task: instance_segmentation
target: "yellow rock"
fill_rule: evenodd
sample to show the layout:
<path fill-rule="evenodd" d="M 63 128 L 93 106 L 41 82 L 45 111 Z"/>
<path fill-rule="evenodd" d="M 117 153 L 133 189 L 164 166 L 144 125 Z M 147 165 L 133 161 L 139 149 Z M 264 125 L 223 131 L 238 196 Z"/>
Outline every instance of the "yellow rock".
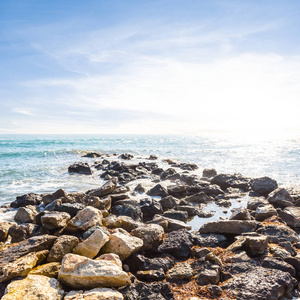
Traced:
<path fill-rule="evenodd" d="M 81 291 L 83 290 L 77 291 L 72 291 L 67 294 L 64 299 L 65 300 L 124 300 L 123 295 L 119 292 L 113 289 L 107 288 L 97 288 L 87 291 Z"/>
<path fill-rule="evenodd" d="M 41 275 L 46 276 L 51 278 L 53 277 L 57 277 L 60 269 L 61 268 L 61 264 L 58 262 L 53 262 L 45 264 L 44 264 L 37 267 L 30 271 L 29 275 Z"/>

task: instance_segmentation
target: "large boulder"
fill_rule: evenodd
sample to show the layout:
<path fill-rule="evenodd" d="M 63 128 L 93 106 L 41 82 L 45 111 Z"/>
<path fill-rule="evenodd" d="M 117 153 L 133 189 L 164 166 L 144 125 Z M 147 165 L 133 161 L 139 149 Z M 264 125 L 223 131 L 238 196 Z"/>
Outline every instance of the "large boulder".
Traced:
<path fill-rule="evenodd" d="M 116 190 L 117 186 L 118 179 L 116 178 L 112 178 L 101 186 L 100 188 L 93 190 L 89 192 L 89 196 L 94 196 L 101 197 L 106 196 L 112 193 Z"/>
<path fill-rule="evenodd" d="M 64 300 L 93 300 L 91 299 L 100 300 L 123 300 L 124 298 L 122 294 L 116 290 L 115 289 L 107 288 L 96 288 L 94 289 L 85 291 L 81 290 L 77 291 L 71 291 L 65 295 Z"/>
<path fill-rule="evenodd" d="M 283 207 L 294 206 L 295 202 L 294 200 L 286 189 L 282 188 L 277 188 L 269 194 L 267 200 L 268 200 L 270 204 L 272 204 L 276 206 Z"/>
<path fill-rule="evenodd" d="M 300 228 L 300 207 L 296 207 L 290 206 L 292 207 L 287 207 L 282 211 L 279 214 L 279 215 L 283 221 L 285 221 L 287 225 L 293 228 Z"/>
<path fill-rule="evenodd" d="M 28 275 L 25 279 L 13 281 L 8 285 L 2 298 L 2 300 L 20 300 L 24 299 L 37 300 L 63 300 L 64 291 L 61 286 L 58 280 L 44 276 L 38 275 Z"/>
<path fill-rule="evenodd" d="M 14 243 L 23 241 L 31 237 L 40 235 L 48 233 L 47 230 L 38 225 L 30 223 L 25 223 L 23 224 L 14 224 L 14 225 L 10 227 L 8 232 L 11 237 L 11 242 Z"/>
<path fill-rule="evenodd" d="M 47 212 L 42 216 L 41 217 L 41 223 L 44 228 L 51 229 L 55 229 L 65 227 L 68 223 L 71 218 L 71 217 L 68 213 L 64 212 L 53 211 L 51 212 Z"/>
<path fill-rule="evenodd" d="M 81 256 L 74 254 L 66 254 L 62 262 L 62 266 L 58 277 L 60 281 L 69 286 L 77 289 L 81 288 L 88 289 L 98 287 L 117 287 L 126 285 L 130 284 L 130 279 L 128 275 L 117 265 L 113 262 L 106 260 L 94 260 Z"/>
<path fill-rule="evenodd" d="M 237 235 L 246 232 L 252 232 L 256 229 L 257 225 L 257 221 L 239 220 L 224 220 L 220 221 L 216 221 L 208 222 L 202 226 L 199 230 L 200 233 L 213 233 L 226 234 L 230 234 Z"/>
<path fill-rule="evenodd" d="M 37 206 L 31 205 L 29 205 L 25 207 L 20 207 L 14 217 L 14 220 L 19 223 L 31 223 L 34 221 L 35 215 L 36 217 L 39 213 Z"/>
<path fill-rule="evenodd" d="M 277 210 L 270 204 L 265 204 L 267 205 L 262 205 L 257 207 L 255 213 L 255 219 L 258 221 L 262 221 L 273 216 L 277 216 Z"/>
<path fill-rule="evenodd" d="M 211 183 L 212 184 L 216 184 L 222 188 L 224 190 L 227 188 L 231 187 L 234 188 L 240 188 L 245 191 L 246 191 L 249 189 L 249 185 L 250 179 L 245 177 L 240 174 L 232 174 L 234 175 L 226 174 L 219 174 L 212 178 Z"/>
<path fill-rule="evenodd" d="M 37 205 L 41 204 L 42 199 L 41 195 L 39 195 L 34 193 L 30 193 L 21 196 L 17 196 L 15 201 L 14 201 L 9 205 L 13 208 L 26 207 L 24 206 L 31 205 Z"/>
<path fill-rule="evenodd" d="M 73 173 L 77 173 L 87 175 L 91 175 L 93 173 L 88 163 L 78 162 L 80 163 L 75 163 L 72 165 L 68 167 L 68 172 L 72 174 Z"/>
<path fill-rule="evenodd" d="M 226 291 L 227 295 L 232 299 L 247 300 L 273 300 L 278 299 L 283 296 L 291 293 L 297 284 L 297 282 L 289 273 L 278 270 L 269 269 L 258 267 L 250 271 L 239 275 L 232 278 L 227 281 L 222 285 L 222 289 Z"/>
<path fill-rule="evenodd" d="M 163 197 L 167 197 L 169 195 L 167 189 L 162 186 L 161 184 L 157 184 L 146 193 L 150 196 L 159 196 L 163 198 Z"/>
<path fill-rule="evenodd" d="M 276 181 L 268 177 L 261 177 L 263 178 L 258 178 L 251 180 L 251 184 L 252 190 L 260 195 L 265 196 L 266 196 L 274 190 L 277 189 L 278 186 Z"/>
<path fill-rule="evenodd" d="M 140 207 L 143 214 L 143 219 L 144 221 L 148 221 L 152 219 L 156 214 L 161 214 L 163 211 L 161 203 L 159 201 L 152 199 L 147 198 L 140 201 Z"/>

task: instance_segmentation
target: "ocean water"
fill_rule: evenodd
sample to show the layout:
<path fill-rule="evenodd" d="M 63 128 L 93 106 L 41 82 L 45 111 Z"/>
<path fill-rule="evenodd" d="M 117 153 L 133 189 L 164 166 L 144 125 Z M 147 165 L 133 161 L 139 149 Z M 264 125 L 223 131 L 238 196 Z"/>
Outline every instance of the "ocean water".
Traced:
<path fill-rule="evenodd" d="M 42 193 L 51 193 L 60 188 L 64 188 L 68 192 L 85 190 L 98 187 L 103 183 L 97 173 L 91 176 L 73 175 L 68 174 L 68 166 L 77 161 L 93 162 L 95 160 L 81 157 L 85 153 L 92 151 L 102 152 L 112 154 L 130 153 L 138 157 L 146 157 L 153 153 L 161 158 L 169 158 L 179 162 L 195 162 L 199 167 L 198 173 L 201 174 L 204 168 L 214 168 L 220 173 L 233 173 L 237 172 L 250 177 L 268 176 L 277 180 L 280 185 L 288 186 L 292 185 L 300 186 L 300 139 L 278 139 L 274 140 L 262 139 L 250 139 L 230 138 L 222 136 L 154 136 L 146 135 L 142 136 L 132 135 L 23 135 L 0 135 L 0 204 L 13 201 L 16 196 L 31 192 Z"/>

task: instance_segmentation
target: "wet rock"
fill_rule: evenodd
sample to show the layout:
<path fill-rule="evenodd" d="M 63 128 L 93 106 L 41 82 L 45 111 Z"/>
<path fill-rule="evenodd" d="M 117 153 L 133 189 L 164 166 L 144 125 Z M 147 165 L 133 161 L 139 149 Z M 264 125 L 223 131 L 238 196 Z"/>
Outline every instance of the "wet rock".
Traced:
<path fill-rule="evenodd" d="M 183 263 L 177 263 L 173 268 L 169 270 L 167 274 L 167 278 L 170 280 L 175 280 L 190 279 L 194 274 L 193 267 L 192 269 L 191 265 L 185 262 Z"/>
<path fill-rule="evenodd" d="M 123 260 L 127 258 L 131 255 L 139 250 L 143 247 L 143 240 L 139 238 L 132 236 L 123 234 L 123 233 L 118 232 L 110 235 L 109 240 L 101 250 L 101 253 L 114 253 L 118 255 L 119 255 L 120 259 Z"/>
<path fill-rule="evenodd" d="M 98 158 L 103 156 L 103 153 L 90 152 L 86 154 L 81 157 L 94 158 Z"/>
<path fill-rule="evenodd" d="M 232 213 L 229 219 L 232 220 L 251 220 L 251 216 L 247 209 L 243 207 L 239 207 L 241 208 L 236 208 L 232 210 Z"/>
<path fill-rule="evenodd" d="M 187 194 L 188 186 L 184 184 L 174 184 L 176 185 L 171 185 L 167 187 L 168 194 L 172 195 L 173 196 L 177 196 L 181 197 L 186 195 Z"/>
<path fill-rule="evenodd" d="M 133 202 L 136 204 L 127 204 L 125 203 L 118 205 L 113 206 L 111 212 L 117 216 L 126 216 L 131 218 L 136 221 L 141 221 L 143 218 L 143 214 L 140 207 L 137 206 L 137 202 Z"/>
<path fill-rule="evenodd" d="M 262 221 L 270 217 L 278 215 L 276 209 L 272 206 L 274 205 L 266 204 L 268 205 L 259 206 L 256 208 L 255 215 L 255 219 L 258 221 Z"/>
<path fill-rule="evenodd" d="M 78 238 L 74 236 L 62 235 L 61 236 L 57 238 L 57 239 L 50 250 L 50 251 L 47 258 L 47 262 L 61 262 L 65 254 L 72 252 L 73 249 L 79 242 Z"/>
<path fill-rule="evenodd" d="M 212 201 L 213 200 L 212 197 L 207 196 L 204 192 L 199 192 L 199 193 L 189 196 L 185 198 L 185 201 L 190 202 L 199 203 L 203 203 L 207 204 L 207 203 Z"/>
<path fill-rule="evenodd" d="M 227 292 L 229 297 L 234 297 L 241 300 L 258 299 L 266 299 L 264 300 L 278 299 L 282 296 L 291 293 L 297 283 L 289 273 L 278 270 L 267 269 L 260 267 L 258 267 L 253 270 L 232 278 L 227 281 L 227 282 L 220 287 Z"/>
<path fill-rule="evenodd" d="M 257 233 L 264 234 L 262 235 L 267 235 L 269 238 L 269 242 L 278 244 L 281 242 L 290 241 L 291 243 L 295 242 L 299 242 L 299 238 L 295 231 L 284 225 L 267 225 L 257 229 Z"/>
<path fill-rule="evenodd" d="M 154 215 L 163 213 L 163 210 L 161 205 L 160 202 L 153 199 L 150 199 L 149 198 L 141 200 L 140 204 L 140 208 L 142 212 L 144 221 L 148 221 L 152 219 L 154 216 Z"/>
<path fill-rule="evenodd" d="M 168 192 L 167 192 L 166 188 L 164 188 L 161 184 L 157 184 L 146 193 L 150 196 L 159 196 L 163 198 L 164 197 L 168 196 Z"/>
<path fill-rule="evenodd" d="M 126 153 L 119 156 L 120 159 L 128 160 L 131 160 L 134 156 L 130 154 Z"/>
<path fill-rule="evenodd" d="M 62 266 L 58 277 L 60 281 L 69 286 L 76 289 L 81 288 L 87 289 L 91 288 L 100 287 L 115 287 L 122 286 L 130 284 L 130 279 L 128 275 L 123 271 L 114 263 L 110 261 L 104 260 L 94 260 L 81 256 L 73 254 L 66 254 L 62 262 Z"/>
<path fill-rule="evenodd" d="M 101 211 L 93 207 L 89 206 L 87 206 L 87 207 L 77 213 L 77 215 L 69 221 L 67 228 L 68 231 L 75 231 L 80 230 L 84 231 L 91 227 L 98 225 L 102 225 L 102 215 Z"/>
<path fill-rule="evenodd" d="M 6 289 L 5 294 L 2 298 L 4 300 L 17 300 L 21 299 L 40 300 L 45 300 L 49 299 L 54 300 L 62 300 L 63 298 L 64 292 L 58 280 L 44 276 L 38 275 L 30 275 L 24 279 L 14 281 L 9 284 Z"/>
<path fill-rule="evenodd" d="M 222 188 L 224 190 L 229 187 L 237 188 L 241 188 L 243 191 L 247 191 L 249 189 L 249 185 L 250 179 L 245 177 L 240 174 L 235 174 L 231 175 L 227 174 L 219 174 L 212 178 L 211 183 L 212 184 L 216 184 Z"/>
<path fill-rule="evenodd" d="M 168 211 L 162 214 L 164 215 L 162 216 L 173 219 L 183 222 L 185 222 L 186 223 L 188 219 L 188 213 L 185 211 L 174 210 L 170 210 Z"/>
<path fill-rule="evenodd" d="M 198 232 L 196 232 L 192 234 L 194 244 L 199 246 L 202 247 L 214 247 L 212 248 L 219 247 L 224 247 L 227 243 L 227 239 L 224 235 L 220 234 L 202 234 Z"/>
<path fill-rule="evenodd" d="M 165 197 L 160 200 L 159 201 L 164 211 L 171 209 L 175 207 L 179 204 L 179 200 L 176 198 L 170 195 L 170 196 Z"/>
<path fill-rule="evenodd" d="M 29 272 L 29 275 L 41 275 L 46 276 L 52 278 L 57 278 L 61 265 L 59 262 L 52 262 L 50 263 L 44 264 L 36 267 Z"/>
<path fill-rule="evenodd" d="M 145 187 L 144 187 L 139 183 L 135 188 L 134 190 L 137 192 L 141 193 L 145 193 L 146 191 Z"/>
<path fill-rule="evenodd" d="M 183 229 L 190 230 L 193 228 L 189 225 L 188 225 L 181 221 L 173 219 L 158 215 L 155 215 L 152 221 L 151 222 L 155 224 L 157 224 L 163 227 L 165 231 L 166 232 L 170 232 L 179 230 Z"/>
<path fill-rule="evenodd" d="M 294 206 L 295 202 L 293 198 L 291 196 L 286 189 L 282 188 L 277 188 L 269 194 L 267 199 L 269 203 L 279 207 L 283 207 Z"/>
<path fill-rule="evenodd" d="M 197 215 L 198 211 L 195 207 L 187 205 L 180 205 L 176 207 L 175 210 L 182 211 L 183 211 L 187 212 L 189 217 Z"/>
<path fill-rule="evenodd" d="M 77 173 L 87 175 L 91 175 L 92 173 L 92 171 L 88 163 L 78 162 L 80 163 L 75 163 L 72 165 L 68 167 L 68 172 L 72 174 L 73 173 Z"/>
<path fill-rule="evenodd" d="M 14 243 L 23 241 L 31 237 L 39 235 L 46 234 L 47 232 L 45 229 L 38 225 L 36 225 L 31 223 L 28 223 L 24 224 L 20 224 L 22 225 L 15 224 L 10 227 L 8 232 L 12 239 L 11 242 Z"/>
<path fill-rule="evenodd" d="M 167 253 L 177 258 L 186 258 L 190 255 L 192 246 L 193 246 L 193 240 L 192 236 L 187 230 L 183 229 L 184 230 L 180 230 L 168 233 L 165 239 L 162 244 L 158 247 L 158 250 L 162 253 Z"/>
<path fill-rule="evenodd" d="M 265 257 L 262 263 L 262 267 L 267 268 L 280 270 L 284 272 L 287 272 L 291 274 L 291 276 L 295 277 L 296 272 L 294 267 L 291 265 L 285 262 L 280 259 L 271 257 Z"/>
<path fill-rule="evenodd" d="M 122 300 L 124 299 L 122 294 L 114 289 L 108 288 L 96 288 L 94 289 L 85 291 L 81 290 L 77 291 L 71 291 L 65 295 L 64 300 L 90 300 L 94 299 L 109 300 Z"/>
<path fill-rule="evenodd" d="M 41 218 L 41 220 L 42 226 L 48 229 L 53 229 L 65 227 L 68 223 L 68 222 L 71 218 L 71 217 L 68 213 L 64 212 L 61 212 L 53 211 L 51 212 L 46 212 Z"/>
<path fill-rule="evenodd" d="M 14 201 L 9 205 L 13 208 L 25 207 L 25 206 L 29 205 L 33 205 L 35 206 L 41 204 L 42 198 L 40 195 L 34 193 L 30 193 L 21 196 L 17 196 L 15 201 Z"/>
<path fill-rule="evenodd" d="M 251 184 L 252 190 L 260 195 L 265 196 L 266 196 L 274 190 L 277 189 L 278 186 L 276 181 L 268 177 L 261 177 L 263 178 L 259 178 L 251 180 Z"/>
<path fill-rule="evenodd" d="M 209 211 L 199 210 L 197 214 L 199 218 L 209 218 L 215 215 L 214 214 L 212 211 Z"/>
<path fill-rule="evenodd" d="M 245 232 L 251 232 L 255 230 L 257 226 L 257 222 L 256 221 L 238 220 L 226 220 L 224 221 L 215 221 L 209 222 L 203 225 L 202 226 L 199 230 L 200 233 L 212 233 L 229 234 L 233 234 L 237 235 L 242 233 Z"/>
<path fill-rule="evenodd" d="M 54 201 L 55 200 L 60 199 L 58 198 L 63 198 L 67 196 L 67 193 L 62 189 L 60 189 L 55 192 L 51 194 L 47 194 L 42 196 L 42 202 L 46 205 L 47 205 Z"/>
<path fill-rule="evenodd" d="M 300 207 L 286 207 L 284 210 L 279 213 L 279 215 L 283 221 L 285 221 L 287 225 L 293 228 L 300 228 Z"/>
<path fill-rule="evenodd" d="M 15 216 L 14 215 L 14 220 L 19 223 L 31 223 L 33 222 L 36 215 L 38 215 L 39 212 L 37 207 L 33 205 L 29 205 L 25 207 L 20 207 L 17 212 Z"/>
<path fill-rule="evenodd" d="M 216 176 L 217 175 L 217 171 L 216 170 L 212 168 L 213 169 L 206 168 L 203 170 L 202 177 L 207 178 L 211 178 Z"/>
<path fill-rule="evenodd" d="M 117 180 L 118 179 L 114 178 L 108 181 L 104 184 L 98 189 L 93 190 L 88 193 L 89 196 L 94 196 L 101 197 L 106 196 L 112 193 L 116 190 L 117 186 Z"/>
<path fill-rule="evenodd" d="M 263 197 L 257 197 L 250 199 L 247 203 L 247 209 L 254 210 L 258 209 L 257 208 L 257 207 L 267 205 L 270 203 Z"/>
<path fill-rule="evenodd" d="M 13 222 L 3 221 L 1 222 L 0 223 L 0 242 L 4 242 L 7 239 L 10 227 L 12 227 L 15 223 Z"/>
<path fill-rule="evenodd" d="M 163 239 L 164 229 L 160 225 L 156 224 L 149 224 L 142 226 L 132 230 L 131 233 L 134 236 L 139 238 L 143 240 L 144 244 L 143 248 L 146 250 L 149 250 L 155 247 L 157 247 L 162 240 Z"/>
<path fill-rule="evenodd" d="M 136 276 L 139 280 L 146 281 L 160 281 L 165 279 L 165 272 L 161 268 L 159 269 L 143 271 L 138 271 L 136 275 Z"/>
<path fill-rule="evenodd" d="M 91 197 L 88 201 L 88 205 L 96 208 L 100 210 L 110 210 L 112 202 L 112 197 L 109 196 L 104 198 L 95 197 Z"/>
<path fill-rule="evenodd" d="M 103 231 L 96 229 L 88 238 L 74 247 L 73 252 L 73 253 L 84 256 L 90 258 L 94 258 L 99 252 L 102 247 L 108 242 L 109 238 L 109 236 L 103 233 Z"/>

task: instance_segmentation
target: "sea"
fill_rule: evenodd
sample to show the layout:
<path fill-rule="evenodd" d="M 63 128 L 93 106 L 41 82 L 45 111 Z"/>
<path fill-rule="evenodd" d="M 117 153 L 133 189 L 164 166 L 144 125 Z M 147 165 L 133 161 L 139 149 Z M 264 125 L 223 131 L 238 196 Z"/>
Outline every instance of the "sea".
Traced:
<path fill-rule="evenodd" d="M 84 191 L 101 186 L 103 182 L 97 173 L 90 176 L 78 175 L 69 175 L 68 166 L 79 161 L 85 161 L 93 163 L 93 159 L 81 157 L 88 152 L 99 152 L 111 154 L 129 153 L 140 158 L 147 157 L 151 154 L 157 155 L 161 159 L 167 158 L 179 162 L 185 162 L 196 163 L 199 168 L 197 172 L 201 175 L 204 168 L 215 168 L 218 173 L 225 173 L 229 174 L 238 173 L 251 177 L 259 177 L 268 176 L 276 180 L 280 186 L 300 186 L 300 138 L 258 138 L 232 137 L 221 135 L 201 135 L 197 136 L 161 135 L 0 135 L 0 205 L 14 201 L 16 197 L 30 192 L 39 193 L 51 193 L 63 187 L 67 192 Z"/>

